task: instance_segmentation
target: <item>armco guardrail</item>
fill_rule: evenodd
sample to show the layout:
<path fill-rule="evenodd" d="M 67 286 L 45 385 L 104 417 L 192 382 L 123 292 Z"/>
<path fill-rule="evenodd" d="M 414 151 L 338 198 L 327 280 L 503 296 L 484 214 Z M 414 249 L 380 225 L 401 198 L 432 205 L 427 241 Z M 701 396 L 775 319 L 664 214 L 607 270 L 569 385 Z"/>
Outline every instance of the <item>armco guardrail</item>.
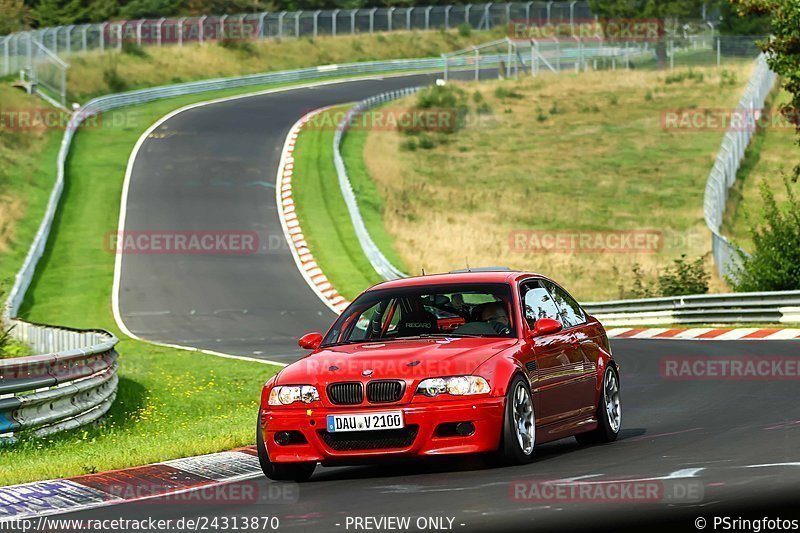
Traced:
<path fill-rule="evenodd" d="M 718 294 L 712 295 L 699 295 L 583 303 L 584 309 L 607 325 L 666 324 L 717 323 L 800 323 L 800 291 L 776 291 L 774 292 Z"/>
<path fill-rule="evenodd" d="M 64 169 L 74 132 L 86 118 L 96 114 L 127 106 L 141 104 L 160 99 L 219 90 L 260 85 L 287 83 L 336 77 L 353 76 L 396 71 L 424 71 L 442 69 L 442 58 L 380 61 L 323 66 L 303 69 L 187 83 L 140 90 L 100 97 L 90 101 L 71 117 L 62 141 L 57 162 L 57 177 L 44 218 L 9 295 L 4 314 L 6 320 L 15 317 L 33 277 L 37 263 L 43 254 L 64 186 Z"/>
<path fill-rule="evenodd" d="M 165 86 L 100 97 L 90 101 L 71 117 L 62 140 L 57 160 L 57 176 L 45 214 L 21 269 L 17 274 L 2 313 L 2 321 L 15 327 L 12 334 L 17 338 L 32 345 L 38 353 L 57 352 L 52 354 L 0 361 L 0 396 L 9 393 L 14 395 L 0 400 L 0 433 L 11 433 L 20 429 L 33 428 L 40 435 L 71 428 L 93 421 L 108 410 L 116 394 L 116 352 L 112 349 L 118 340 L 105 332 L 84 332 L 30 324 L 15 318 L 35 273 L 36 267 L 45 249 L 64 186 L 65 166 L 74 133 L 84 120 L 96 114 L 131 105 L 135 105 L 166 98 L 232 88 L 284 83 L 344 76 L 399 71 L 428 71 L 442 68 L 442 59 L 436 58 L 369 62 L 327 66 Z M 84 369 L 71 374 L 73 368 L 93 369 L 89 374 Z M 43 387 L 54 387 L 40 392 L 29 392 Z"/>
<path fill-rule="evenodd" d="M 104 415 L 112 405 L 117 393 L 118 378 L 116 373 L 118 355 L 114 348 L 118 339 L 104 331 L 83 331 L 37 325 L 15 320 L 15 335 L 41 353 L 53 351 L 53 347 L 60 347 L 56 353 L 0 360 L 0 439 L 13 438 L 13 434 L 21 430 L 32 430 L 35 436 L 42 436 L 87 424 Z"/>
<path fill-rule="evenodd" d="M 415 87 L 389 92 L 371 97 L 358 103 L 350 109 L 338 126 L 334 136 L 333 146 L 334 162 L 338 177 L 340 188 L 346 204 L 358 239 L 362 249 L 375 270 L 382 278 L 387 280 L 398 279 L 406 276 L 387 259 L 374 242 L 370 236 L 358 207 L 357 202 L 341 153 L 341 144 L 347 130 L 353 122 L 363 111 L 390 101 L 410 95 L 418 91 L 421 87 Z"/>
<path fill-rule="evenodd" d="M 728 190 L 735 183 L 739 167 L 751 139 L 756 130 L 756 121 L 764 106 L 765 100 L 775 84 L 777 76 L 767 65 L 766 56 L 762 53 L 756 61 L 755 69 L 734 114 L 740 119 L 731 125 L 726 132 L 716 159 L 707 181 L 704 198 L 704 215 L 706 223 L 712 234 L 712 253 L 720 277 L 734 276 L 739 263 L 738 248 L 727 240 L 720 232 L 728 197 Z"/>

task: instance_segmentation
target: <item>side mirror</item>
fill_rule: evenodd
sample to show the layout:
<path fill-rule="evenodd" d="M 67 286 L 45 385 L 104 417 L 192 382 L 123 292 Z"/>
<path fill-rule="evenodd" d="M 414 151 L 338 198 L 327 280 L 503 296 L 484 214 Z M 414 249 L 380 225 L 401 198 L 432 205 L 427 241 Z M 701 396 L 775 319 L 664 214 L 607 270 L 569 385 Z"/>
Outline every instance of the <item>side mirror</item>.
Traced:
<path fill-rule="evenodd" d="M 556 333 L 563 329 L 562 323 L 557 320 L 549 318 L 541 318 L 535 322 L 533 330 L 529 330 L 528 337 L 531 338 Z"/>
<path fill-rule="evenodd" d="M 315 350 L 319 347 L 322 342 L 323 338 L 321 334 L 316 332 L 306 334 L 299 339 L 298 344 L 302 348 L 311 350 Z"/>

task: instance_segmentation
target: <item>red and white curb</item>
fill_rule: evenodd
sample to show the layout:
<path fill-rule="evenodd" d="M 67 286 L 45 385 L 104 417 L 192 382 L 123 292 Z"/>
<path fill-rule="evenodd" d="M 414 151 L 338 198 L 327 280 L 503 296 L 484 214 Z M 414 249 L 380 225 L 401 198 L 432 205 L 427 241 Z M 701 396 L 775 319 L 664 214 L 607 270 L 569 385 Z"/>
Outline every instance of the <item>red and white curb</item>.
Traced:
<path fill-rule="evenodd" d="M 279 217 L 290 249 L 301 274 L 312 289 L 333 312 L 340 313 L 350 304 L 347 300 L 337 292 L 315 261 L 302 232 L 296 212 L 296 207 L 292 194 L 292 181 L 294 173 L 294 159 L 293 154 L 298 137 L 302 128 L 310 119 L 329 108 L 330 106 L 315 110 L 305 115 L 292 126 L 285 142 L 278 171 L 276 185 L 276 193 Z"/>
<path fill-rule="evenodd" d="M 223 485 L 229 483 L 258 477 L 262 475 L 255 447 L 247 447 L 231 451 L 186 458 L 143 466 L 95 474 L 0 487 L 0 523 L 73 512 L 119 504 L 162 498 L 167 498 L 167 503 L 193 503 L 202 504 L 237 503 L 260 503 L 265 499 L 255 485 L 247 490 L 240 489 L 225 491 Z"/>
<path fill-rule="evenodd" d="M 624 339 L 661 339 L 684 340 L 785 340 L 800 339 L 800 329 L 784 328 L 613 328 L 606 331 L 609 338 Z"/>

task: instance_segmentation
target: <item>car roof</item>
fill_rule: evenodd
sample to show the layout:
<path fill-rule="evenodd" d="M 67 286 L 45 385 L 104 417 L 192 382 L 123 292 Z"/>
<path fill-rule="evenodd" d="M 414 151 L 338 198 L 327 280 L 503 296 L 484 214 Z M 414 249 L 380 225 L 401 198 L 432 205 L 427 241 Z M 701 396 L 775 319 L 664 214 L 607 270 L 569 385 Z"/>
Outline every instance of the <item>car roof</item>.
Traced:
<path fill-rule="evenodd" d="M 367 290 L 402 288 L 418 286 L 469 283 L 511 283 L 515 280 L 528 277 L 543 277 L 538 274 L 527 272 L 517 271 L 476 269 L 471 271 L 463 271 L 417 276 L 382 282 Z"/>

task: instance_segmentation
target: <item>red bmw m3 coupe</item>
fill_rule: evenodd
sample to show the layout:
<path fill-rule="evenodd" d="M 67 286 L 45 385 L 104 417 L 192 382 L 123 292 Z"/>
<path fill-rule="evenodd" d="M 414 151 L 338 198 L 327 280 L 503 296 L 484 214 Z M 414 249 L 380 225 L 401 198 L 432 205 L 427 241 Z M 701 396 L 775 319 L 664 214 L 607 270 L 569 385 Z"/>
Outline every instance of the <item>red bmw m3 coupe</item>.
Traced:
<path fill-rule="evenodd" d="M 524 463 L 533 460 L 536 445 L 574 435 L 580 443 L 615 441 L 621 424 L 619 373 L 603 325 L 585 311 L 561 286 L 546 277 L 531 273 L 491 270 L 476 270 L 409 278 L 381 283 L 365 291 L 343 312 L 326 334 L 308 333 L 298 343 L 312 353 L 275 374 L 263 387 L 257 434 L 258 455 L 264 472 L 270 479 L 303 481 L 311 477 L 318 462 L 326 465 L 367 463 L 390 457 L 420 457 L 453 454 L 489 453 L 507 463 Z"/>

